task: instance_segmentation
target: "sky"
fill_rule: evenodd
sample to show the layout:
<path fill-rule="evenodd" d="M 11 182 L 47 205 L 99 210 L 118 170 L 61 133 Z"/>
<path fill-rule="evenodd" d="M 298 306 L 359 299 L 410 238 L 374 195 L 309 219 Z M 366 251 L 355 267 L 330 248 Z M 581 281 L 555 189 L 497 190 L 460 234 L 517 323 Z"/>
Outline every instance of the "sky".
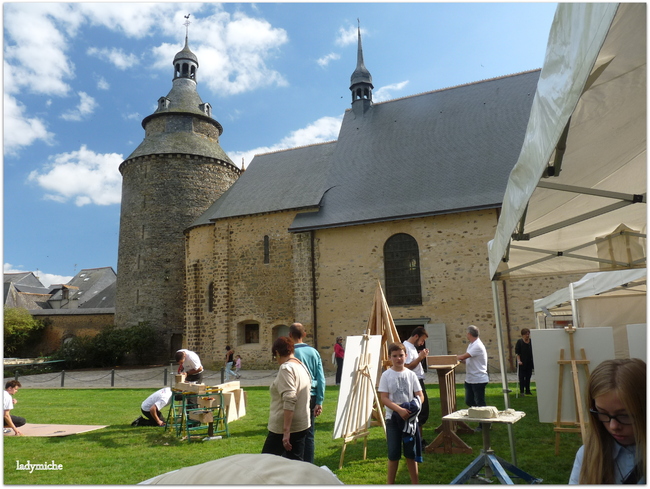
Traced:
<path fill-rule="evenodd" d="M 249 166 L 254 154 L 336 140 L 343 115 L 351 103 L 350 77 L 356 66 L 357 28 L 360 24 L 365 64 L 374 79 L 373 101 L 378 102 L 540 68 L 557 3 L 373 3 L 3 3 L 4 43 L 3 260 L 5 272 L 33 271 L 44 285 L 67 282 L 82 269 L 111 266 L 118 274 L 117 263 L 122 178 L 117 168 L 145 138 L 141 120 L 155 111 L 158 99 L 171 91 L 174 55 L 182 49 L 186 32 L 185 16 L 189 14 L 189 47 L 198 56 L 197 91 L 224 129 L 219 143 L 235 164 Z"/>

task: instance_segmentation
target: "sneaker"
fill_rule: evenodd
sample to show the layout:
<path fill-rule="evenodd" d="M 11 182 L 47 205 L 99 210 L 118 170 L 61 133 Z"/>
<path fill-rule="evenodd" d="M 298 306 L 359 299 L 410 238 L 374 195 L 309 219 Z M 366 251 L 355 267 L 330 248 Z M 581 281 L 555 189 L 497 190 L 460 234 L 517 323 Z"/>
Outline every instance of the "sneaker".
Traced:
<path fill-rule="evenodd" d="M 12 430 L 9 428 L 3 428 L 3 433 L 10 433 Z"/>
<path fill-rule="evenodd" d="M 140 425 L 140 421 L 143 419 L 142 416 L 140 416 L 131 423 L 131 426 L 136 427 Z"/>
<path fill-rule="evenodd" d="M 475 434 L 476 433 L 478 433 L 482 432 L 482 425 L 479 425 L 478 427 L 474 429 Z"/>

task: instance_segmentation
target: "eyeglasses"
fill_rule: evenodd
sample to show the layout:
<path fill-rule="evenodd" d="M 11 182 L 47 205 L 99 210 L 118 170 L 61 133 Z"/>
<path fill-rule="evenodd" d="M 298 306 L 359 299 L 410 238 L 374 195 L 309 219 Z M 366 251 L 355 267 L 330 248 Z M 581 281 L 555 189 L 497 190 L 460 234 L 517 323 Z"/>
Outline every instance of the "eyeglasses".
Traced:
<path fill-rule="evenodd" d="M 594 415 L 600 421 L 604 423 L 609 423 L 612 419 L 616 420 L 619 424 L 626 425 L 630 425 L 634 423 L 631 415 L 625 414 L 614 416 L 612 416 L 606 413 L 600 412 L 594 409 L 589 409 L 590 413 Z"/>

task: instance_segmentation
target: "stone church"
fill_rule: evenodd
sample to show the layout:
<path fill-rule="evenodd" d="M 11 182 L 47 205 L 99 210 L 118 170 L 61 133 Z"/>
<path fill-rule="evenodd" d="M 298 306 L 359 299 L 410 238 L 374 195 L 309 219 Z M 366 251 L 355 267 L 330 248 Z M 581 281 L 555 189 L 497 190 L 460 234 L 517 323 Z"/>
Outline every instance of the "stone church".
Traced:
<path fill-rule="evenodd" d="M 143 120 L 145 140 L 122 164 L 123 186 L 117 292 L 116 324 L 125 326 L 146 320 L 159 327 L 168 353 L 182 346 L 198 352 L 205 365 L 221 365 L 227 344 L 243 357 L 246 368 L 273 366 L 270 346 L 295 320 L 306 325 L 308 342 L 319 349 L 327 367 L 336 337 L 364 334 L 377 283 L 381 284 L 400 335 L 406 338 L 415 326 L 425 326 L 430 333 L 426 345 L 434 354 L 463 353 L 467 346 L 465 332 L 468 324 L 479 326 L 490 357 L 490 371 L 498 370 L 493 301 L 488 271 L 487 243 L 494 235 L 507 179 L 520 151 L 540 71 L 529 71 L 379 103 L 373 102 L 373 78 L 366 67 L 359 33 L 356 67 L 350 79 L 351 106 L 346 110 L 337 141 L 257 155 L 244 172 L 237 168 L 218 145 L 222 128 L 197 93 L 198 59 L 186 45 L 175 57 L 173 87 L 167 96 L 159 98 L 157 111 Z M 502 310 L 506 312 L 504 337 L 511 356 L 520 328 L 534 326 L 530 289 L 538 297 L 559 287 L 552 277 L 533 283 L 513 281 L 501 286 Z"/>

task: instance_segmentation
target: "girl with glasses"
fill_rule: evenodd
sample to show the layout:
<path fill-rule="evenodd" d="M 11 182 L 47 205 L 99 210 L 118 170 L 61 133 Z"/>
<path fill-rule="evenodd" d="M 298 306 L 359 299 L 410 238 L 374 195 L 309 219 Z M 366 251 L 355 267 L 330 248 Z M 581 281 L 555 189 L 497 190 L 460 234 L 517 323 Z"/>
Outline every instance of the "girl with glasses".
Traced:
<path fill-rule="evenodd" d="M 590 408 L 591 416 L 583 446 L 577 452 L 569 484 L 646 484 L 646 364 L 640 359 L 605 360 L 595 368 L 590 376 L 587 387 L 587 404 Z"/>

